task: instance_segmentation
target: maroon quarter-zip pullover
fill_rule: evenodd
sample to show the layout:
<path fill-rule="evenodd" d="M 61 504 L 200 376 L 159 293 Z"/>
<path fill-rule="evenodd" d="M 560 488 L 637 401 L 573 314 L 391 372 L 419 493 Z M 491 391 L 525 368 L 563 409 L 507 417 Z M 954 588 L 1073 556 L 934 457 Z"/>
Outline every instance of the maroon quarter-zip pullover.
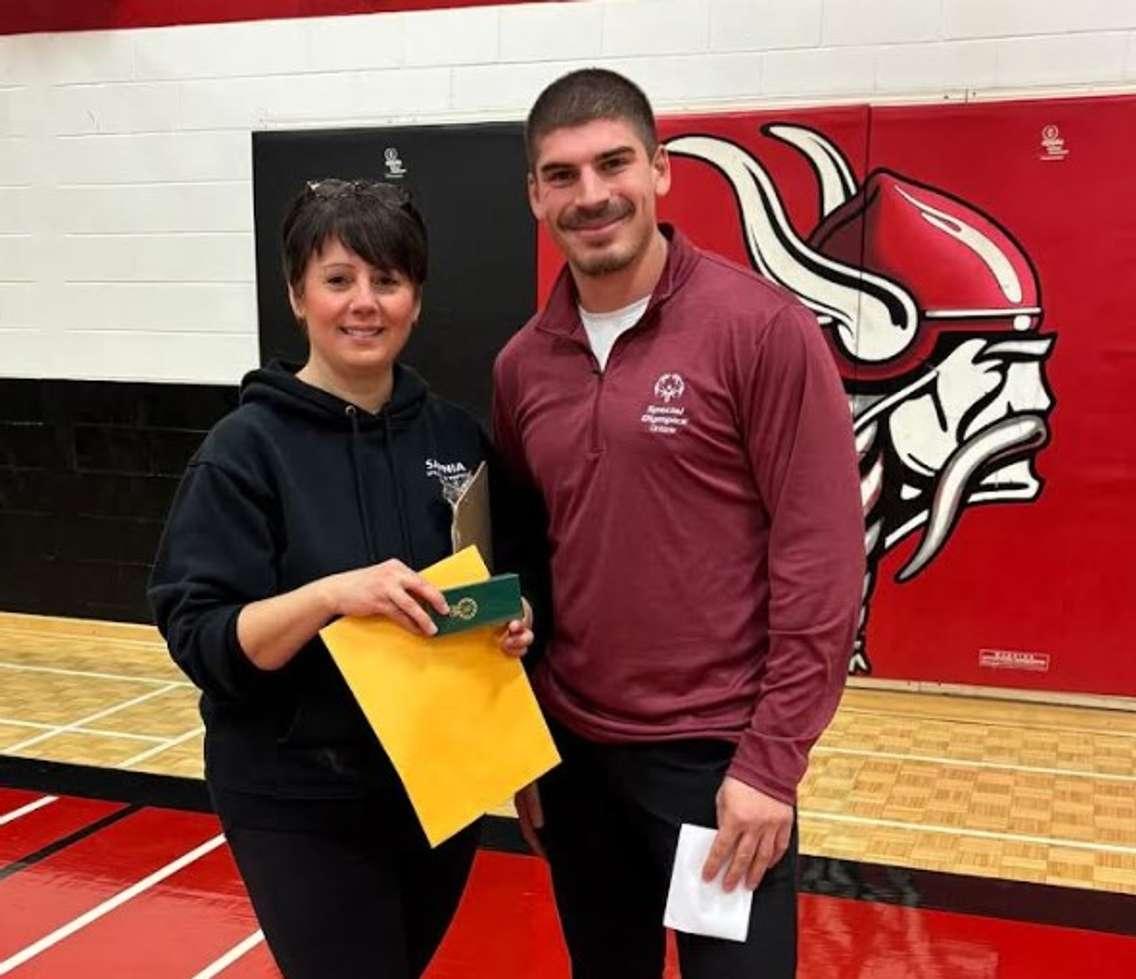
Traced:
<path fill-rule="evenodd" d="M 750 272 L 693 247 L 678 233 L 664 227 L 670 243 L 664 271 L 641 321 L 616 341 L 605 371 L 599 373 L 578 315 L 572 276 L 563 271 L 548 304 L 505 347 L 495 365 L 494 433 L 499 452 L 510 475 L 540 492 L 548 514 L 555 630 L 533 680 L 544 709 L 578 735 L 606 743 L 702 737 L 725 738 L 739 743 L 729 774 L 783 801 L 793 804 L 810 748 L 835 713 L 850 660 L 864 577 L 863 515 L 848 401 L 816 319 L 791 294 Z"/>

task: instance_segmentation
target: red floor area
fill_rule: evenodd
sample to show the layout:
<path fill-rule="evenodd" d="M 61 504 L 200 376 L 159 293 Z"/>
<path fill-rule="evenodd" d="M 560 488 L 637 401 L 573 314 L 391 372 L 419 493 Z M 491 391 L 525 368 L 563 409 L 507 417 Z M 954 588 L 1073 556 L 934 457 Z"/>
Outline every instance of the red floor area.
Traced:
<path fill-rule="evenodd" d="M 51 844 L 55 841 L 72 833 L 123 807 L 121 803 L 64 797 L 0 826 L 0 869 L 10 863 Z M 4 789 L 0 789 L 0 820 L 6 815 L 43 798 L 43 793 Z"/>
<path fill-rule="evenodd" d="M 17 975 L 50 979 L 61 977 L 190 977 L 208 966 L 257 929 L 256 921 L 239 881 L 228 849 L 222 846 L 28 962 Z"/>
<path fill-rule="evenodd" d="M 0 961 L 17 952 L 201 844 L 220 831 L 215 819 L 206 815 L 150 809 L 137 812 L 76 843 L 38 863 L 0 881 Z M 183 922 L 172 918 L 169 923 L 183 927 Z M 39 811 L 23 818 L 37 819 Z M 0 835 L 10 828 L 0 826 Z"/>
<path fill-rule="evenodd" d="M 1107 934 L 826 897 L 803 895 L 800 901 L 800 979 L 996 979 L 1089 979 L 1121 979 L 1136 975 L 1136 939 Z"/>
<path fill-rule="evenodd" d="M 212 817 L 151 809 L 132 814 L 0 880 L 0 976 L 39 977 L 82 976 L 86 979 L 190 977 L 205 969 L 257 929 L 227 848 L 211 850 L 104 915 L 15 965 L 14 956 L 217 835 L 219 828 Z M 1136 975 L 1136 938 L 809 895 L 801 897 L 800 978 L 807 979 L 1032 979 L 1051 976 L 1120 979 Z M 533 858 L 483 851 L 452 929 L 426 979 L 567 979 L 567 964 L 544 865 Z M 114 810 L 116 805 L 63 799 L 0 826 L 0 866 L 50 843 L 50 834 L 66 835 Z M 262 942 L 218 974 L 228 979 L 278 976 Z M 36 794 L 0 790 L 0 816 L 38 798 Z M 678 979 L 672 964 L 667 979 Z"/>

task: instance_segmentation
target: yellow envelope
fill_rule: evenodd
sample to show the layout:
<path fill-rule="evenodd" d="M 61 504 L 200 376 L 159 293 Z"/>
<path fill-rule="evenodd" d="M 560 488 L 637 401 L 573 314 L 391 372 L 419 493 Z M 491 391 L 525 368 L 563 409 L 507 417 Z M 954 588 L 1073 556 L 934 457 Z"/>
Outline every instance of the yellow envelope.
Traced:
<path fill-rule="evenodd" d="M 499 625 L 433 638 L 413 635 L 384 617 L 345 617 L 321 630 L 320 634 L 371 725 L 399 773 L 431 846 L 440 844 L 560 762 L 559 756 L 520 661 L 503 654 L 495 640 Z M 486 580 L 490 575 L 476 548 L 471 546 L 420 573 L 439 589 Z"/>

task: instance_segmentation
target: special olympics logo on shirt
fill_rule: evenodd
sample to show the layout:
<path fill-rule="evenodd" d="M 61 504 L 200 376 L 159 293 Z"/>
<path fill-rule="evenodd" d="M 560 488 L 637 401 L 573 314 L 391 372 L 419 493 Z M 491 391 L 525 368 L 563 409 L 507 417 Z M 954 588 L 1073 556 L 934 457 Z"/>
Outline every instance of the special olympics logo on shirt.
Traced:
<path fill-rule="evenodd" d="M 660 376 L 654 387 L 654 394 L 668 404 L 675 398 L 681 398 L 685 389 L 685 385 L 681 376 L 676 373 L 667 373 Z"/>

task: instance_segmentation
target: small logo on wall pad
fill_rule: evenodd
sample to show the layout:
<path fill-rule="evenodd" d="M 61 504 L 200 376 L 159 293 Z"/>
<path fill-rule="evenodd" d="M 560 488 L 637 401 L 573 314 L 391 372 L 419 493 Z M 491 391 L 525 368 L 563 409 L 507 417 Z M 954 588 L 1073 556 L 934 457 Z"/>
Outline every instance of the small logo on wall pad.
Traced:
<path fill-rule="evenodd" d="M 1065 140 L 1060 134 L 1059 128 L 1053 124 L 1048 124 L 1042 130 L 1041 146 L 1043 151 L 1038 158 L 1044 161 L 1057 161 L 1065 159 L 1070 153 L 1065 144 Z"/>
<path fill-rule="evenodd" d="M 388 147 L 384 153 L 384 162 L 387 177 L 391 179 L 400 179 L 406 175 L 407 171 L 400 157 L 397 149 L 393 147 Z"/>
<path fill-rule="evenodd" d="M 991 669 L 1004 669 L 1037 672 L 1048 672 L 1050 668 L 1050 654 L 1024 651 L 985 649 L 981 649 L 979 653 L 979 665 L 984 668 Z"/>

